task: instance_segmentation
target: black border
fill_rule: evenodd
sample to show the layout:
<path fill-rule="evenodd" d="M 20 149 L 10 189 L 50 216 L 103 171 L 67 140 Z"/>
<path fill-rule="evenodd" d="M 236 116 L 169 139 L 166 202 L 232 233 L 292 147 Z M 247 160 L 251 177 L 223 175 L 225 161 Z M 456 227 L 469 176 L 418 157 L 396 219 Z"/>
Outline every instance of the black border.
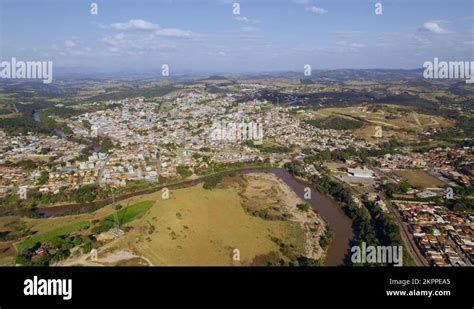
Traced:
<path fill-rule="evenodd" d="M 363 305 L 368 308 L 381 304 L 407 308 L 406 305 L 413 305 L 417 308 L 473 308 L 474 300 L 473 267 L 456 268 L 402 267 L 210 267 L 2 267 L 0 271 L 0 309 L 7 309 L 16 304 L 39 306 L 47 304 L 56 305 L 63 308 L 88 305 L 112 306 L 117 305 L 148 304 L 206 304 L 210 305 L 225 304 L 285 304 L 289 305 L 318 304 Z M 73 295 L 71 300 L 63 300 L 61 296 L 27 296 L 23 295 L 24 281 L 34 276 L 43 279 L 73 279 Z M 386 296 L 386 290 L 409 290 L 414 288 L 421 290 L 449 290 L 452 295 L 432 297 Z M 450 284 L 403 286 L 388 284 L 390 279 L 449 279 Z"/>

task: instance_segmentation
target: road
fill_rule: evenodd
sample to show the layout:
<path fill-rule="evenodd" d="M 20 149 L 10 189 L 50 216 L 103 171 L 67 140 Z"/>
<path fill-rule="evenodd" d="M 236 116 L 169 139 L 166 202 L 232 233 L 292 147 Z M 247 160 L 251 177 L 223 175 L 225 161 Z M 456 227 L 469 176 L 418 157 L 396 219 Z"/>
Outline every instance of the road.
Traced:
<path fill-rule="evenodd" d="M 108 156 L 101 162 L 101 166 L 99 168 L 97 176 L 96 183 L 98 185 L 100 185 L 102 180 L 102 175 L 106 166 L 108 161 L 109 161 L 110 157 L 110 155 L 106 155 Z"/>
<path fill-rule="evenodd" d="M 409 251 L 409 253 L 414 260 L 417 266 L 430 266 L 429 263 L 420 251 L 411 233 L 409 232 L 407 224 L 402 221 L 398 213 L 393 214 L 396 216 L 398 224 L 400 228 L 400 234 L 402 239 L 405 244 L 405 248 Z M 392 213 L 392 211 L 396 212 L 390 204 L 389 208 Z"/>
<path fill-rule="evenodd" d="M 469 258 L 465 253 L 460 250 L 459 246 L 455 243 L 451 237 L 448 237 L 449 244 L 450 244 L 462 259 L 466 264 L 468 266 L 472 266 L 472 264 L 469 259 Z"/>
<path fill-rule="evenodd" d="M 412 235 L 408 229 L 408 225 L 401 219 L 400 215 L 393 205 L 385 195 L 385 194 L 381 192 L 384 198 L 388 202 L 387 207 L 392 215 L 396 220 L 400 230 L 400 235 L 405 245 L 405 247 L 408 251 L 410 255 L 414 260 L 417 266 L 429 266 L 429 263 L 424 256 L 420 251 L 420 250 L 416 244 L 414 239 Z M 379 178 L 382 175 L 387 176 L 377 168 L 373 169 Z M 391 177 L 390 179 L 396 183 Z"/>

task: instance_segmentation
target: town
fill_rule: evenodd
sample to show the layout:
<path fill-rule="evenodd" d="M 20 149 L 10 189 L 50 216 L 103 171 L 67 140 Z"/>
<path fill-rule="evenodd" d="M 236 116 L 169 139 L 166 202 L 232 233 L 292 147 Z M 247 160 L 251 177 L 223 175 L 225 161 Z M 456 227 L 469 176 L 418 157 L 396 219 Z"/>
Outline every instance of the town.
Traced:
<path fill-rule="evenodd" d="M 318 91 L 290 84 L 277 96 L 260 95 L 266 91 L 281 91 L 271 83 L 243 81 L 229 84 L 225 79 L 214 84 L 187 86 L 160 96 L 147 97 L 143 96 L 101 100 L 68 107 L 57 103 L 58 111 L 66 109 L 71 116 L 33 112 L 34 125 L 54 127 L 51 134 L 31 131 L 24 134 L 1 133 L 2 149 L 0 157 L 0 193 L 4 212 L 15 212 L 19 205 L 25 209 L 39 209 L 69 203 L 91 203 L 145 189 L 198 179 L 227 170 L 274 167 L 291 170 L 296 177 L 314 183 L 316 189 L 324 191 L 323 184 L 327 182 L 346 193 L 326 193 L 339 201 L 346 213 L 358 216 L 394 228 L 397 232 L 387 235 L 376 224 L 355 237 L 371 245 L 402 245 L 410 253 L 404 260 L 404 264 L 442 266 L 472 266 L 473 248 L 472 177 L 470 170 L 474 159 L 473 146 L 435 147 L 420 152 L 413 142 L 418 138 L 430 141 L 437 134 L 452 127 L 452 123 L 442 117 L 426 115 L 401 106 L 362 104 L 356 107 L 318 108 L 307 106 L 304 98 L 299 105 L 298 91 L 312 94 Z M 404 122 L 409 127 L 403 136 L 397 128 Z M 290 104 L 278 104 L 281 98 Z M 293 94 L 285 97 L 281 93 Z"/>

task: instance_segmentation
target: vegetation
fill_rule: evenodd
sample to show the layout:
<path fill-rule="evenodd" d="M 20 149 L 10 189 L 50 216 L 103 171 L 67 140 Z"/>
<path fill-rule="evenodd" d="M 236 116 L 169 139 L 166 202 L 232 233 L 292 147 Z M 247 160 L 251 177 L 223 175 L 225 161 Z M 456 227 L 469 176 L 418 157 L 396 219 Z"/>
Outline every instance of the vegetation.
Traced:
<path fill-rule="evenodd" d="M 327 249 L 332 241 L 332 239 L 333 235 L 331 230 L 329 228 L 324 235 L 320 238 L 319 243 L 322 249 L 325 250 Z"/>
<path fill-rule="evenodd" d="M 182 165 L 178 166 L 176 168 L 177 173 L 183 178 L 185 178 L 189 177 L 193 174 L 191 170 L 187 167 Z"/>
<path fill-rule="evenodd" d="M 382 145 L 379 149 L 373 148 L 367 149 L 363 148 L 357 149 L 353 148 L 349 148 L 344 150 L 328 151 L 322 151 L 315 155 L 311 154 L 309 150 L 303 151 L 308 154 L 305 158 L 305 162 L 309 163 L 313 163 L 317 161 L 340 161 L 344 162 L 352 157 L 357 157 L 361 159 L 364 163 L 376 163 L 370 160 L 371 157 L 379 157 L 389 153 L 394 154 L 399 152 L 398 150 L 403 144 L 394 139 L 390 139 L 390 140 Z"/>
<path fill-rule="evenodd" d="M 310 208 L 310 206 L 306 203 L 302 203 L 304 204 L 297 204 L 296 207 L 300 210 L 306 212 L 308 212 Z"/>
<path fill-rule="evenodd" d="M 353 221 L 353 225 L 356 235 L 357 243 L 365 242 L 370 245 L 376 245 L 378 242 L 374 228 L 371 221 L 371 217 L 368 211 L 364 208 L 357 207 L 357 206 L 353 201 L 351 197 L 351 191 L 350 187 L 342 185 L 341 183 L 333 181 L 327 176 L 319 177 L 315 175 L 312 175 L 308 177 L 302 171 L 302 165 L 295 163 L 286 163 L 285 167 L 290 173 L 296 176 L 304 177 L 320 192 L 332 196 L 336 201 L 340 203 L 344 211 Z"/>
<path fill-rule="evenodd" d="M 345 130 L 355 130 L 360 128 L 365 124 L 360 120 L 351 119 L 344 117 L 332 115 L 322 120 L 309 120 L 306 122 L 313 126 L 324 129 Z"/>
<path fill-rule="evenodd" d="M 251 140 L 247 140 L 242 144 L 249 147 L 258 149 L 263 153 L 287 153 L 292 151 L 291 147 L 281 146 L 277 145 L 267 146 L 256 144 Z"/>
<path fill-rule="evenodd" d="M 40 175 L 40 176 L 37 181 L 37 185 L 42 185 L 46 183 L 48 181 L 49 177 L 49 172 L 47 171 L 42 171 Z"/>
<path fill-rule="evenodd" d="M 406 192 L 408 189 L 410 187 L 422 189 L 432 187 L 442 187 L 446 184 L 437 178 L 422 170 L 401 170 L 394 173 L 407 180 L 400 183 L 400 188 L 402 192 Z"/>
<path fill-rule="evenodd" d="M 203 188 L 207 190 L 211 190 L 215 188 L 222 180 L 223 179 L 222 175 L 212 175 L 214 176 L 209 176 L 206 180 L 203 185 Z"/>
<path fill-rule="evenodd" d="M 76 202 L 78 203 L 91 202 L 95 200 L 97 196 L 97 190 L 99 190 L 100 189 L 93 185 L 86 185 L 74 190 L 71 194 L 71 198 Z"/>
<path fill-rule="evenodd" d="M 15 163 L 8 161 L 5 162 L 4 166 L 11 167 L 18 167 L 23 169 L 24 170 L 30 171 L 35 169 L 38 167 L 36 162 L 29 159 L 23 159 Z"/>
<path fill-rule="evenodd" d="M 353 221 L 353 226 L 356 236 L 355 242 L 360 245 L 363 241 L 368 245 L 402 245 L 398 226 L 391 217 L 384 213 L 372 203 L 365 201 L 367 208 L 359 207 L 352 201 L 350 188 L 332 180 L 327 177 L 319 177 L 312 175 L 308 180 L 320 192 L 331 195 L 337 201 L 342 205 L 344 211 Z M 285 168 L 294 175 L 304 177 L 301 171 L 301 166 L 295 163 L 286 163 Z M 414 263 L 410 256 L 406 253 L 404 260 L 405 265 L 413 265 Z M 327 240 L 328 234 L 321 240 L 323 245 Z"/>
<path fill-rule="evenodd" d="M 154 201 L 143 201 L 122 209 L 117 212 L 117 217 L 121 225 L 128 223 L 144 214 L 144 213 L 154 205 Z M 114 216 L 115 215 L 111 215 L 104 220 L 113 220 Z"/>
<path fill-rule="evenodd" d="M 128 223 L 141 216 L 149 209 L 154 205 L 154 201 L 143 201 L 130 206 L 119 210 L 116 214 L 113 214 L 100 221 L 92 230 L 92 233 L 96 235 L 107 231 L 114 227 L 116 217 L 119 225 L 123 225 Z"/>
<path fill-rule="evenodd" d="M 53 129 L 46 126 L 38 125 L 37 121 L 36 123 L 32 117 L 24 115 L 20 115 L 22 116 L 7 118 L 0 118 L 0 128 L 5 131 L 9 135 L 25 135 L 29 132 L 38 133 L 36 134 L 55 135 Z"/>
<path fill-rule="evenodd" d="M 88 99 L 92 102 L 96 101 L 117 100 L 133 97 L 138 97 L 142 96 L 146 98 L 150 98 L 163 96 L 179 88 L 177 88 L 171 85 L 162 85 L 164 86 L 159 86 L 129 90 L 118 91 L 114 92 L 108 91 L 107 93 L 94 96 Z"/>
<path fill-rule="evenodd" d="M 365 199 L 364 204 L 370 212 L 373 219 L 373 224 L 375 228 L 380 245 L 387 246 L 400 246 L 404 247 L 404 245 L 400 235 L 400 231 L 399 227 L 394 218 L 390 215 L 384 212 L 372 202 Z M 405 248 L 403 250 L 403 266 L 417 266 L 413 259 Z"/>
<path fill-rule="evenodd" d="M 40 244 L 54 241 L 56 238 L 65 236 L 74 232 L 88 228 L 90 224 L 89 222 L 78 222 L 73 224 L 44 233 L 37 235 L 35 235 L 17 245 L 17 251 L 21 254 L 26 250 L 35 247 L 39 242 Z"/>

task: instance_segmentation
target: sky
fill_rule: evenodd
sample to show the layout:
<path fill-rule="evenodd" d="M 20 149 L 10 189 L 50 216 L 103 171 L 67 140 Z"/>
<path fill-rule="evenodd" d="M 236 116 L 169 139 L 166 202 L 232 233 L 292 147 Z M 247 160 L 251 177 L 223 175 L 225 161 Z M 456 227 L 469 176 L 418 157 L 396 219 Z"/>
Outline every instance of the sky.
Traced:
<path fill-rule="evenodd" d="M 474 1 L 468 0 L 211 0 L 0 0 L 0 61 L 15 58 L 26 61 L 53 61 L 54 68 L 114 71 L 126 70 L 161 71 L 162 65 L 167 63 L 171 73 L 248 73 L 282 71 L 302 71 L 307 63 L 313 70 L 349 68 L 360 69 L 380 68 L 399 69 L 422 68 L 424 61 L 432 61 L 434 57 L 448 61 L 474 61 Z M 98 15 L 91 14 L 91 3 L 97 3 Z M 382 3 L 382 14 L 376 14 L 376 3 Z M 234 14 L 234 3 L 240 4 L 240 14 Z"/>

